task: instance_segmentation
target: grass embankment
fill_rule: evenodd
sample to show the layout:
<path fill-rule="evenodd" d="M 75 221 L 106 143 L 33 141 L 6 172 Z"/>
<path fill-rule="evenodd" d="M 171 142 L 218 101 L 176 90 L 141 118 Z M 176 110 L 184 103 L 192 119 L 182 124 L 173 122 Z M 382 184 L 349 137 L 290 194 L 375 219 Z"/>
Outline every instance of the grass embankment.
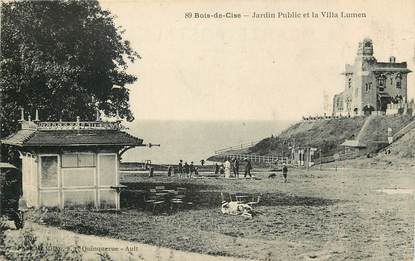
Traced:
<path fill-rule="evenodd" d="M 367 170 L 327 171 L 313 171 L 289 170 L 289 183 L 283 183 L 279 176 L 275 179 L 267 179 L 267 173 L 257 173 L 263 180 L 239 180 L 218 178 L 188 179 L 169 178 L 160 176 L 149 178 L 129 174 L 124 176 L 123 183 L 132 188 L 145 188 L 158 184 L 171 188 L 179 186 L 188 188 L 188 195 L 196 204 L 192 208 L 169 215 L 154 216 L 147 212 L 135 209 L 123 209 L 122 213 L 83 212 L 71 211 L 56 212 L 51 211 L 43 215 L 44 223 L 81 233 L 98 235 L 190 251 L 210 254 L 242 257 L 266 260 L 305 260 L 311 258 L 330 260 L 408 260 L 412 258 L 413 228 L 414 230 L 413 215 L 414 207 L 412 195 L 397 194 L 389 195 L 377 191 L 377 189 L 402 187 L 415 189 L 412 173 Z M 236 216 L 223 215 L 220 211 L 220 192 L 242 192 L 254 194 L 263 193 L 263 199 L 257 209 L 263 213 L 249 220 Z M 122 199 L 132 203 L 134 199 Z"/>
<path fill-rule="evenodd" d="M 366 117 L 356 117 L 354 118 L 347 118 L 313 121 L 306 121 L 297 123 L 286 130 L 276 137 L 270 137 L 263 140 L 251 148 L 249 152 L 261 155 L 281 155 L 282 150 L 284 150 L 288 156 L 289 146 L 302 147 L 312 147 L 321 148 L 323 156 L 332 155 L 338 149 L 339 145 L 347 139 L 355 137 L 359 132 L 365 121 Z"/>
<path fill-rule="evenodd" d="M 264 139 L 250 148 L 239 151 L 234 151 L 224 152 L 223 155 L 217 155 L 208 159 L 212 161 L 218 160 L 217 161 L 223 160 L 222 156 L 231 153 L 255 154 L 260 155 L 266 155 L 281 156 L 284 151 L 284 156 L 289 156 L 290 151 L 289 146 L 302 147 L 312 147 L 321 148 L 323 157 L 332 155 L 339 149 L 339 145 L 345 141 L 343 140 L 356 136 L 359 132 L 365 121 L 366 117 L 356 117 L 354 118 L 346 118 L 312 121 L 302 121 L 294 124 L 275 137 L 269 137 Z"/>
<path fill-rule="evenodd" d="M 388 139 L 388 128 L 392 128 L 392 134 L 397 132 L 406 125 L 414 119 L 412 117 L 405 115 L 391 115 L 389 116 L 372 116 L 366 127 L 360 131 L 358 136 L 355 138 L 360 140 L 364 143 L 367 144 L 383 142 L 388 142 L 387 137 Z"/>
<path fill-rule="evenodd" d="M 371 168 L 390 169 L 394 169 L 412 171 L 415 169 L 415 129 L 413 129 L 407 133 L 396 141 L 380 152 L 372 158 L 368 158 L 364 157 L 358 159 L 343 161 L 339 163 L 340 166 L 358 168 Z M 328 166 L 333 167 L 334 163 L 325 165 Z M 386 154 L 385 151 L 390 151 L 390 153 Z M 384 135 L 384 132 L 379 134 Z"/>
<path fill-rule="evenodd" d="M 345 150 L 340 145 L 347 139 L 358 139 L 363 143 L 367 145 L 370 152 L 375 152 L 387 144 L 388 128 L 392 128 L 392 133 L 395 133 L 411 121 L 413 118 L 409 116 L 393 115 L 389 116 L 372 116 L 363 129 L 367 117 L 344 118 L 336 119 L 312 121 L 305 121 L 294 124 L 276 137 L 270 137 L 266 138 L 242 153 L 252 154 L 281 156 L 283 151 L 285 156 L 288 156 L 290 152 L 289 146 L 302 147 L 313 147 L 321 149 L 322 157 L 330 156 L 339 151 Z"/>

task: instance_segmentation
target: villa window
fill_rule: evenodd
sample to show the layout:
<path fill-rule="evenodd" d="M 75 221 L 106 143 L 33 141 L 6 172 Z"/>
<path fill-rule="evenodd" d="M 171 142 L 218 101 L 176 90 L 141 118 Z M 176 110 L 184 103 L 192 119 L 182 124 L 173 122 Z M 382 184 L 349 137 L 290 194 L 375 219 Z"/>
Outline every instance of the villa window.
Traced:
<path fill-rule="evenodd" d="M 372 84 L 371 81 L 370 83 L 366 83 L 365 88 L 366 93 L 370 92 Z"/>
<path fill-rule="evenodd" d="M 380 87 L 384 87 L 385 83 L 385 80 L 383 78 L 379 78 L 378 81 L 379 88 Z"/>
<path fill-rule="evenodd" d="M 382 75 L 382 77 L 381 75 L 378 79 L 377 77 L 377 83 L 379 91 L 383 92 L 385 87 L 386 79 L 386 77 Z"/>
<path fill-rule="evenodd" d="M 338 109 L 339 110 L 343 110 L 342 101 L 341 99 L 337 99 L 336 104 L 336 105 Z"/>
<path fill-rule="evenodd" d="M 401 88 L 401 84 L 402 76 L 399 72 L 396 77 L 396 88 Z"/>
<path fill-rule="evenodd" d="M 350 77 L 348 80 L 348 86 L 350 89 L 352 84 L 352 80 Z"/>

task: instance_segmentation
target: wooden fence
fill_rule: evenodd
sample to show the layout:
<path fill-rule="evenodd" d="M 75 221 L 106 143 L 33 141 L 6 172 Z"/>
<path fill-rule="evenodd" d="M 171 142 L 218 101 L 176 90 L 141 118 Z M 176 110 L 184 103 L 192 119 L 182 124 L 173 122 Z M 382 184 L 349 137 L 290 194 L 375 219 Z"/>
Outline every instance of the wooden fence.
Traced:
<path fill-rule="evenodd" d="M 238 160 L 242 160 L 247 159 L 253 162 L 264 163 L 268 163 L 279 162 L 288 163 L 288 157 L 276 156 L 265 156 L 253 154 L 239 154 L 225 153 L 227 154 L 218 155 L 218 157 L 225 159 L 227 158 L 230 159 L 236 158 Z"/>

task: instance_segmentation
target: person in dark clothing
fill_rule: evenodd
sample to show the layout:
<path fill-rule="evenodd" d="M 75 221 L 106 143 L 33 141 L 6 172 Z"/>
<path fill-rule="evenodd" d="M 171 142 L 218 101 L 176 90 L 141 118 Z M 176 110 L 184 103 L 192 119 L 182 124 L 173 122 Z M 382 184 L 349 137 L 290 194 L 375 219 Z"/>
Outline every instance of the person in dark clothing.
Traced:
<path fill-rule="evenodd" d="M 170 164 L 168 167 L 167 173 L 168 171 L 168 177 L 171 177 L 173 170 L 173 168 Z"/>
<path fill-rule="evenodd" d="M 189 166 L 189 177 L 191 178 L 195 170 L 194 164 L 193 161 L 192 161 Z"/>
<path fill-rule="evenodd" d="M 225 169 L 222 163 L 219 170 L 220 175 L 221 174 L 224 174 L 225 173 Z"/>
<path fill-rule="evenodd" d="M 235 158 L 234 157 L 233 166 L 233 170 L 235 178 L 239 178 L 239 161 Z"/>
<path fill-rule="evenodd" d="M 154 167 L 150 166 L 149 167 L 149 175 L 150 179 L 152 177 L 154 177 Z"/>
<path fill-rule="evenodd" d="M 216 175 L 219 174 L 220 168 L 218 164 L 216 162 L 215 165 L 215 173 Z"/>
<path fill-rule="evenodd" d="M 189 166 L 187 162 L 185 162 L 183 167 L 184 173 L 186 176 L 186 178 L 189 174 Z"/>
<path fill-rule="evenodd" d="M 184 161 L 180 160 L 178 166 L 178 171 L 179 177 L 182 177 L 183 173 L 183 162 Z"/>
<path fill-rule="evenodd" d="M 284 163 L 282 170 L 283 175 L 284 179 L 284 183 L 288 182 L 287 181 L 288 169 L 286 165 Z"/>
<path fill-rule="evenodd" d="M 252 170 L 252 166 L 250 160 L 246 159 L 244 160 L 246 161 L 245 170 L 244 177 L 246 178 L 248 174 L 252 179 L 252 176 L 250 172 Z"/>

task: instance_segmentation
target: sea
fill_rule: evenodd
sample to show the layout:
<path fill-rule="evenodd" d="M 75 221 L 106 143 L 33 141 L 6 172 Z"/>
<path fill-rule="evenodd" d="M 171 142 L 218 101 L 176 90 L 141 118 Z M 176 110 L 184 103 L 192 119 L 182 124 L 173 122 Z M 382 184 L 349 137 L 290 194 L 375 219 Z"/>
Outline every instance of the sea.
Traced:
<path fill-rule="evenodd" d="M 127 132 L 144 140 L 144 144 L 160 144 L 160 146 L 154 146 L 138 147 L 128 150 L 122 157 L 122 162 L 144 162 L 149 159 L 151 163 L 162 164 L 172 164 L 177 163 L 181 159 L 190 163 L 192 161 L 196 164 L 200 164 L 200 161 L 214 155 L 215 151 L 222 149 L 249 143 L 256 143 L 261 140 L 272 135 L 276 136 L 283 130 L 293 123 L 289 121 L 256 121 L 252 120 L 246 121 L 176 121 L 146 120 L 137 120 L 132 123 L 126 124 Z"/>

